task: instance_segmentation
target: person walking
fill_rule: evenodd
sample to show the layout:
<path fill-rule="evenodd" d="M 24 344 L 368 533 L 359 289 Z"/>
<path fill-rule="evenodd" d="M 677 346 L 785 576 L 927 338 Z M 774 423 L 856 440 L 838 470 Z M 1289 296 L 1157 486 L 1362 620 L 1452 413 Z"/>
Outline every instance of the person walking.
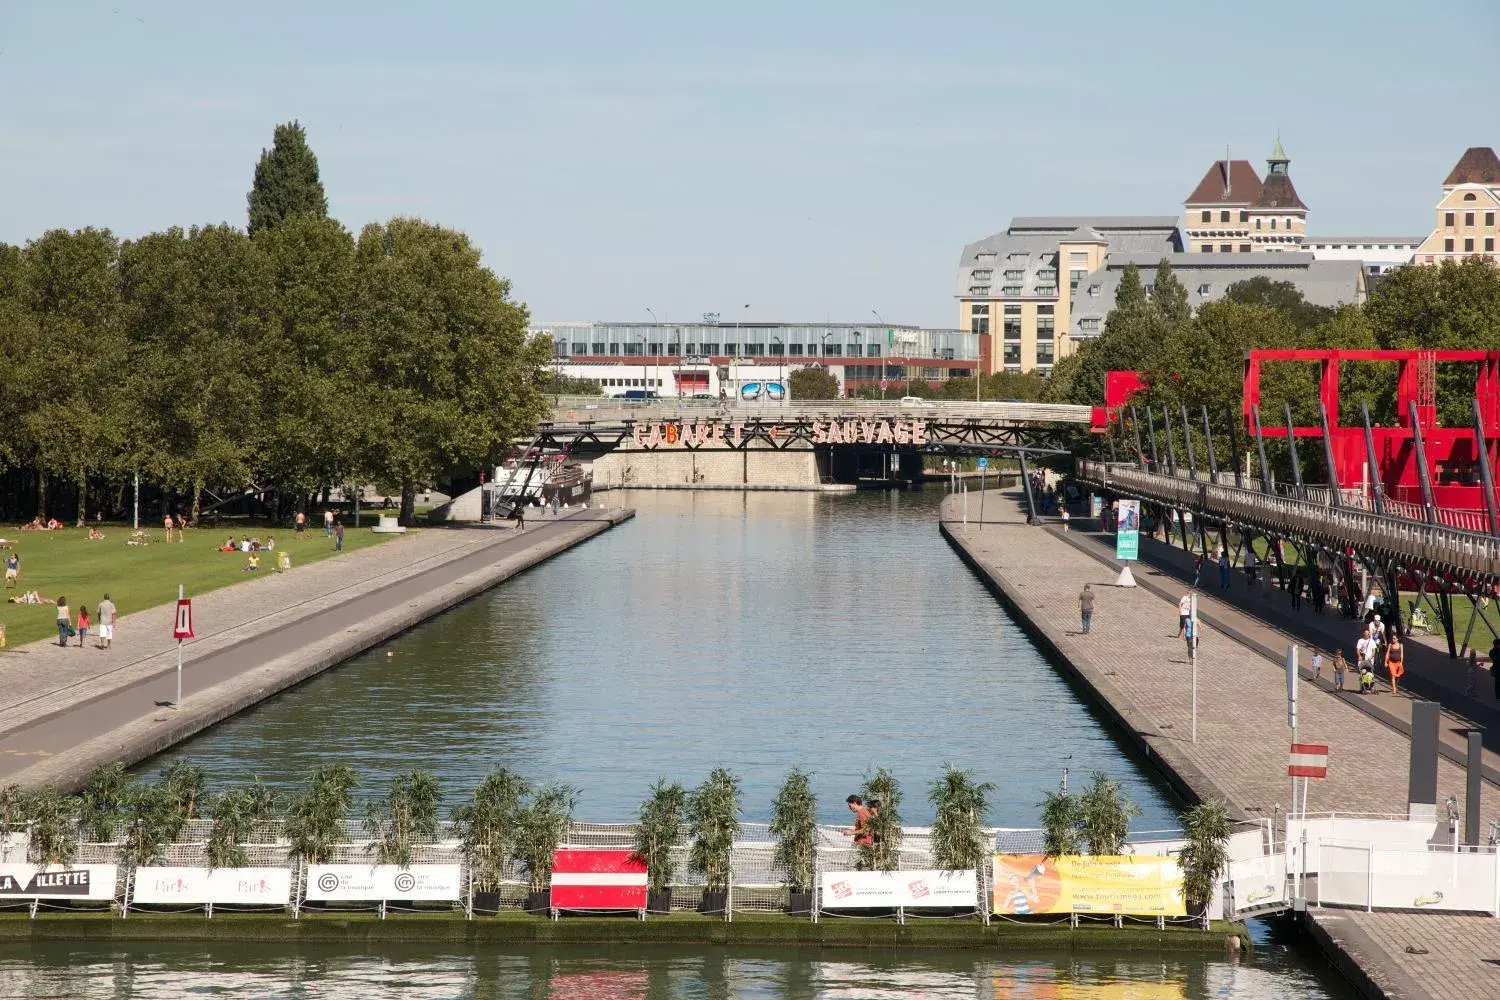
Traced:
<path fill-rule="evenodd" d="M 1257 577 L 1257 562 L 1252 545 L 1247 546 L 1242 565 L 1246 577 L 1247 589 L 1253 589 L 1255 585 Z"/>
<path fill-rule="evenodd" d="M 1302 601 L 1302 596 L 1304 581 L 1302 570 L 1299 566 L 1293 573 L 1291 577 L 1289 586 L 1291 599 L 1291 607 L 1295 610 L 1300 609 Z"/>
<path fill-rule="evenodd" d="M 1218 561 L 1219 583 L 1220 589 L 1229 589 L 1230 583 L 1230 561 L 1227 551 L 1221 550 L 1219 554 Z"/>
<path fill-rule="evenodd" d="M 173 515 L 169 512 L 164 515 L 163 521 L 165 533 L 165 540 L 168 544 L 172 541 L 172 537 L 174 525 Z"/>
<path fill-rule="evenodd" d="M 1183 594 L 1179 600 L 1178 604 L 1179 620 L 1179 631 L 1176 638 L 1182 638 L 1188 627 L 1190 620 L 1192 608 L 1192 598 L 1190 594 Z"/>
<path fill-rule="evenodd" d="M 1343 690 L 1344 681 L 1347 665 L 1341 649 L 1336 651 L 1333 666 L 1333 674 L 1335 690 L 1339 691 Z"/>
<path fill-rule="evenodd" d="M 1192 659 L 1194 650 L 1198 642 L 1198 625 L 1197 621 L 1189 617 L 1184 626 L 1182 635 L 1185 639 L 1187 655 L 1190 662 Z"/>
<path fill-rule="evenodd" d="M 77 630 L 79 638 L 79 648 L 84 648 L 86 642 L 90 620 L 89 612 L 86 605 L 81 605 L 78 614 L 78 623 Z"/>
<path fill-rule="evenodd" d="M 56 618 L 59 636 L 58 645 L 65 648 L 68 644 L 68 640 L 74 633 L 71 623 L 70 613 L 65 597 L 59 596 L 56 601 Z"/>
<path fill-rule="evenodd" d="M 1091 626 L 1094 609 L 1095 596 L 1091 584 L 1085 584 L 1078 598 L 1079 602 L 1081 621 L 1081 632 L 1088 635 L 1091 631 Z M 1500 688 L 1500 683 L 1497 683 L 1497 688 Z"/>
<path fill-rule="evenodd" d="M 1320 680 L 1323 661 L 1322 653 L 1318 648 L 1313 648 L 1312 665 L 1315 681 Z"/>
<path fill-rule="evenodd" d="M 114 632 L 117 610 L 108 593 L 104 593 L 103 599 L 97 607 L 99 648 L 108 649 L 112 643 Z"/>
<path fill-rule="evenodd" d="M 306 516 L 305 512 L 299 510 L 295 516 L 294 521 L 294 536 L 296 540 L 303 540 L 306 524 Z"/>
<path fill-rule="evenodd" d="M 1477 696 L 1478 674 L 1479 667 L 1477 650 L 1470 646 L 1468 657 L 1467 681 L 1465 692 L 1466 696 L 1473 697 Z"/>
<path fill-rule="evenodd" d="M 334 541 L 334 551 L 341 551 L 344 540 L 345 533 L 345 529 L 340 519 L 333 519 L 332 526 Z"/>
<path fill-rule="evenodd" d="M 331 538 L 334 536 L 335 515 L 331 509 L 325 509 L 323 516 L 325 528 L 325 536 Z"/>
<path fill-rule="evenodd" d="M 1203 555 L 1199 554 L 1195 559 L 1192 587 L 1195 590 L 1199 589 L 1201 584 L 1201 576 L 1205 560 Z"/>
<path fill-rule="evenodd" d="M 1065 533 L 1069 531 L 1070 513 L 1065 503 L 1061 507 L 1060 517 L 1061 519 L 1062 529 Z"/>
<path fill-rule="evenodd" d="M 1395 694 L 1399 693 L 1399 680 L 1404 674 L 1404 647 L 1398 635 L 1393 634 L 1386 648 L 1385 660 L 1391 683 L 1392 693 Z"/>

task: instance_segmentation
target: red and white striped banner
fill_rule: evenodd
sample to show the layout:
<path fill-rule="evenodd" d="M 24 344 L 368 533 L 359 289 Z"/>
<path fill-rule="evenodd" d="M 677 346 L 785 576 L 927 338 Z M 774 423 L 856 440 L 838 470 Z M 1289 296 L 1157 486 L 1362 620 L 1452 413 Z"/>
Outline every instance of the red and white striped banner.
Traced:
<path fill-rule="evenodd" d="M 1291 777 L 1320 778 L 1326 777 L 1329 752 L 1328 744 L 1292 743 L 1290 750 L 1288 773 Z"/>
<path fill-rule="evenodd" d="M 626 850 L 559 850 L 554 853 L 554 864 L 551 885 L 551 906 L 556 909 L 633 910 L 645 909 L 647 905 L 647 869 L 644 862 Z"/>

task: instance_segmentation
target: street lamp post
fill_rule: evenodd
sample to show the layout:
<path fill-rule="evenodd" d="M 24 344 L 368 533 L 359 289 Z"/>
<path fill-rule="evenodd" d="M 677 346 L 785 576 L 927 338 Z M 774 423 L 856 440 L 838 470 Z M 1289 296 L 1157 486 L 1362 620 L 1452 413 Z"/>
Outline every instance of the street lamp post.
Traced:
<path fill-rule="evenodd" d="M 653 384 L 648 391 L 658 391 L 658 387 L 654 384 L 659 380 L 659 373 L 656 367 L 656 360 L 654 357 L 653 362 L 653 374 L 651 380 Z M 645 308 L 655 324 L 660 325 L 660 320 L 649 306 Z M 643 352 L 645 348 L 645 339 L 643 336 Z M 643 381 L 644 379 L 644 358 L 643 360 Z"/>
<path fill-rule="evenodd" d="M 770 341 L 778 347 L 777 355 L 778 363 L 778 384 L 781 389 L 782 395 L 782 401 L 785 402 L 787 395 L 783 372 L 784 370 L 785 346 L 784 342 L 780 337 L 772 336 Z"/>

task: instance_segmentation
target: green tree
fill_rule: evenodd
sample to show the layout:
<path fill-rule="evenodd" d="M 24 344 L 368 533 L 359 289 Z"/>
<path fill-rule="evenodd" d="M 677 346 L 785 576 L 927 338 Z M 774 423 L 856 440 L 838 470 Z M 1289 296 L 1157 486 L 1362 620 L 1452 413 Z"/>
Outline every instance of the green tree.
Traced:
<path fill-rule="evenodd" d="M 655 894 L 668 891 L 674 878 L 676 865 L 672 854 L 681 836 L 682 815 L 686 800 L 686 794 L 681 784 L 661 778 L 652 786 L 650 796 L 641 804 L 634 832 L 634 856 L 647 866 L 648 889 Z"/>
<path fill-rule="evenodd" d="M 525 779 L 507 769 L 502 768 L 486 776 L 476 789 L 470 801 L 454 808 L 452 814 L 455 834 L 461 842 L 465 860 L 473 873 L 476 887 L 481 891 L 498 891 L 507 861 L 512 856 L 519 832 L 522 802 L 530 793 L 530 785 Z"/>
<path fill-rule="evenodd" d="M 1186 843 L 1180 853 L 1180 862 L 1183 872 L 1183 888 L 1191 912 L 1206 907 L 1212 898 L 1214 890 L 1228 868 L 1230 859 L 1227 845 L 1233 831 L 1228 808 L 1223 799 L 1209 799 L 1187 810 L 1180 817 Z M 1205 910 L 1205 923 L 1208 916 Z"/>
<path fill-rule="evenodd" d="M 740 827 L 740 779 L 727 769 L 715 768 L 707 779 L 686 797 L 686 814 L 692 842 L 689 854 L 689 868 L 703 875 L 707 891 L 721 891 L 728 888 L 730 876 L 730 861 L 732 845 Z"/>
<path fill-rule="evenodd" d="M 119 761 L 98 768 L 90 774 L 78 796 L 78 813 L 82 835 L 92 842 L 107 843 L 115 841 L 123 813 L 136 792 L 136 782 Z"/>
<path fill-rule="evenodd" d="M 437 780 L 430 772 L 419 769 L 395 776 L 385 798 L 368 804 L 365 823 L 366 832 L 374 838 L 367 851 L 375 855 L 379 864 L 407 867 L 413 863 L 416 844 L 433 840 L 437 834 L 441 794 Z"/>
<path fill-rule="evenodd" d="M 873 775 L 866 777 L 860 792 L 866 804 L 874 811 L 869 824 L 873 842 L 859 847 L 860 869 L 874 871 L 894 871 L 899 867 L 902 836 L 900 808 L 903 796 L 898 780 L 885 767 L 878 767 Z M 879 803 L 878 809 L 874 809 L 874 803 Z"/>
<path fill-rule="evenodd" d="M 788 772 L 772 804 L 770 830 L 777 839 L 774 859 L 776 866 L 787 872 L 787 884 L 791 892 L 812 892 L 816 852 L 816 818 L 817 800 L 811 789 L 809 775 L 796 766 Z"/>
<path fill-rule="evenodd" d="M 1105 374 L 1111 370 L 1135 370 L 1150 373 L 1156 366 L 1158 353 L 1171 328 L 1162 314 L 1147 295 L 1137 267 L 1132 261 L 1123 269 L 1113 308 L 1105 320 L 1104 329 L 1099 337 L 1083 341 L 1076 354 L 1077 360 L 1064 370 L 1071 402 L 1098 406 L 1104 399 Z"/>
<path fill-rule="evenodd" d="M 1096 771 L 1089 787 L 1080 797 L 1080 820 L 1082 836 L 1092 856 L 1119 855 L 1128 835 L 1130 820 L 1140 814 L 1140 807 L 1130 802 L 1124 795 L 1120 782 Z"/>
<path fill-rule="evenodd" d="M 1080 854 L 1082 844 L 1082 809 L 1079 797 L 1059 788 L 1059 792 L 1045 792 L 1041 813 L 1044 841 L 1044 853 L 1051 858 Z"/>
<path fill-rule="evenodd" d="M 1167 258 L 1162 258 L 1158 265 L 1153 284 L 1152 301 L 1170 330 L 1175 331 L 1184 327 L 1190 318 L 1190 309 L 1186 289 L 1175 275 Z"/>
<path fill-rule="evenodd" d="M 991 782 L 977 782 L 972 771 L 958 769 L 945 764 L 943 774 L 932 783 L 928 797 L 935 810 L 932 837 L 934 863 L 941 869 L 957 870 L 978 869 L 990 852 L 982 831 L 983 821 L 988 812 L 989 799 L 996 788 Z"/>
<path fill-rule="evenodd" d="M 553 871 L 554 853 L 568 833 L 577 799 L 577 791 L 567 784 L 547 784 L 536 790 L 529 801 L 519 812 L 516 839 L 516 857 L 529 879 L 531 891 L 536 894 L 547 890 Z"/>
<path fill-rule="evenodd" d="M 1229 285 L 1224 299 L 1238 304 L 1259 306 L 1283 313 L 1300 332 L 1306 333 L 1329 320 L 1336 310 L 1308 303 L 1300 290 L 1293 283 L 1284 281 L 1276 282 L 1264 275 Z"/>
<path fill-rule="evenodd" d="M 793 400 L 824 400 L 837 398 L 839 394 L 839 384 L 837 379 L 826 367 L 819 365 L 812 365 L 792 371 L 787 382 L 790 395 Z"/>
<path fill-rule="evenodd" d="M 547 410 L 542 385 L 549 341 L 526 336 L 527 312 L 509 298 L 510 285 L 480 265 L 479 253 L 463 234 L 414 219 L 393 219 L 388 225 L 367 225 L 358 242 L 353 320 L 363 342 L 366 393 L 363 410 L 374 431 L 367 453 L 373 478 L 401 484 L 401 521 L 412 521 L 417 486 L 459 468 L 471 468 L 495 459 L 500 448 L 530 430 Z"/>
<path fill-rule="evenodd" d="M 291 854 L 311 864 L 327 863 L 334 847 L 346 838 L 344 823 L 352 802 L 352 795 L 359 779 L 346 764 L 320 766 L 312 776 L 306 789 L 291 801 L 287 819 L 287 835 L 291 844 Z"/>
<path fill-rule="evenodd" d="M 275 126 L 271 150 L 263 149 L 255 169 L 252 187 L 247 195 L 248 229 L 251 234 L 277 226 L 292 216 L 302 214 L 321 218 L 327 214 L 327 198 L 320 179 L 317 159 L 308 145 L 304 127 L 296 120 Z"/>

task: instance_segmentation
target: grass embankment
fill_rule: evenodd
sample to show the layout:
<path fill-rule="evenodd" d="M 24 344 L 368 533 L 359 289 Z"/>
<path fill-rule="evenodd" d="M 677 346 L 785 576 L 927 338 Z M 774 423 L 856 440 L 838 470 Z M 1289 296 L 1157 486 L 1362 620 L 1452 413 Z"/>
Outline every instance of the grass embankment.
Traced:
<path fill-rule="evenodd" d="M 320 523 L 297 542 L 292 531 L 227 523 L 216 528 L 186 529 L 186 541 L 166 543 L 159 523 L 148 533 L 149 545 L 128 546 L 132 533 L 127 524 L 98 524 L 103 540 L 88 541 L 88 529 L 72 527 L 55 531 L 22 532 L 16 527 L 0 528 L 5 556 L 13 549 L 20 556 L 20 577 L 17 587 L 4 591 L 7 598 L 33 589 L 46 599 L 66 596 L 76 624 L 77 609 L 84 604 L 91 610 L 91 640 L 97 632 L 97 615 L 92 614 L 105 593 L 109 593 L 122 617 L 176 599 L 179 584 L 190 597 L 273 572 L 280 550 L 290 552 L 293 572 L 302 566 L 338 555 Z M 56 609 L 50 605 L 21 605 L 0 603 L 0 622 L 4 623 L 7 648 L 56 635 Z M 276 540 L 277 552 L 262 552 L 257 573 L 246 572 L 246 555 L 216 551 L 232 535 L 237 540 L 243 535 Z M 396 536 L 374 533 L 363 526 L 345 528 L 344 553 L 369 547 Z"/>
<path fill-rule="evenodd" d="M 133 911 L 128 919 L 105 913 L 43 913 L 33 921 L 23 912 L 0 915 L 0 941 L 46 940 L 267 941 L 302 943 L 441 943 L 535 945 L 566 944 L 653 944 L 972 949 L 1011 949 L 1223 952 L 1226 936 L 1238 936 L 1247 954 L 1251 943 L 1244 923 L 1215 922 L 1210 931 L 1174 925 L 1160 931 L 1151 923 L 1129 924 L 1119 929 L 1107 924 L 1082 924 L 1076 931 L 1065 924 L 1037 924 L 994 921 L 987 928 L 976 919 L 889 920 L 824 918 L 817 923 L 781 914 L 737 914 L 733 922 L 692 914 L 653 916 L 644 921 L 618 917 L 567 917 L 556 922 L 516 911 L 470 921 L 453 912 L 394 914 L 382 922 L 374 913 L 334 914 L 306 911 L 296 921 L 286 914 L 220 913 L 210 920 L 202 914 L 164 914 Z"/>

